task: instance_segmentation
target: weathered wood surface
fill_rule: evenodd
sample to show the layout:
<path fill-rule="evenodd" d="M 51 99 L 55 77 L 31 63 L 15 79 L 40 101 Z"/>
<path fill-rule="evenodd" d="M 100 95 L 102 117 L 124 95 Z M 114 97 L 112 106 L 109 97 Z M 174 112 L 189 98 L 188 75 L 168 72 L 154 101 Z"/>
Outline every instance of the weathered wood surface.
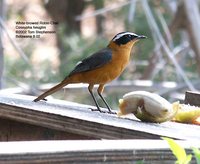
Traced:
<path fill-rule="evenodd" d="M 172 154 L 166 141 L 158 140 L 89 140 L 85 141 L 40 141 L 18 142 L 0 142 L 0 163 L 12 163 L 17 164 L 24 163 L 22 164 L 31 163 L 135 163 L 138 161 L 142 161 L 146 164 L 151 163 L 158 164 L 162 163 L 163 164 L 174 163 L 175 158 Z M 186 148 L 188 153 L 191 153 L 191 147 L 195 147 L 200 144 L 196 142 L 181 141 L 177 141 L 182 147 Z"/>
<path fill-rule="evenodd" d="M 196 106 L 200 106 L 200 92 L 188 91 L 187 91 L 185 95 L 185 104 L 188 104 Z"/>
<path fill-rule="evenodd" d="M 191 125 L 171 122 L 168 122 L 160 124 L 150 123 L 146 123 L 136 120 L 132 117 L 126 118 L 120 118 L 115 115 L 105 113 L 93 112 L 88 108 L 95 108 L 91 106 L 64 101 L 52 99 L 46 102 L 42 101 L 36 103 L 31 101 L 35 98 L 31 96 L 17 95 L 16 94 L 10 95 L 0 94 L 0 117 L 2 118 L 14 120 L 40 126 L 81 135 L 89 136 L 94 138 L 115 139 L 157 139 L 161 136 L 166 136 L 178 139 L 195 140 L 200 140 L 200 126 Z"/>
<path fill-rule="evenodd" d="M 66 131 L 62 131 L 48 128 L 39 126 L 40 125 L 33 125 L 17 121 L 6 119 L 4 119 L 0 118 L 0 142 L 5 141 L 29 141 L 48 140 L 86 140 L 96 139 L 88 136 L 80 135 L 72 133 Z"/>

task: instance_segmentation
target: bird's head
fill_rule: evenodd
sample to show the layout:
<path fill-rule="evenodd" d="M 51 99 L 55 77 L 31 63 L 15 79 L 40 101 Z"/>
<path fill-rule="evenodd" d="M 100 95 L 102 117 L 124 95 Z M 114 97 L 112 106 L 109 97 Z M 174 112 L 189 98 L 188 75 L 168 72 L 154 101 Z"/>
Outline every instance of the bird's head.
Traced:
<path fill-rule="evenodd" d="M 131 46 L 131 48 L 133 44 L 138 41 L 138 40 L 147 38 L 146 36 L 142 35 L 138 35 L 134 33 L 130 32 L 120 32 L 122 33 L 118 33 L 116 36 L 115 34 L 114 38 L 110 41 L 121 47 L 122 46 Z"/>

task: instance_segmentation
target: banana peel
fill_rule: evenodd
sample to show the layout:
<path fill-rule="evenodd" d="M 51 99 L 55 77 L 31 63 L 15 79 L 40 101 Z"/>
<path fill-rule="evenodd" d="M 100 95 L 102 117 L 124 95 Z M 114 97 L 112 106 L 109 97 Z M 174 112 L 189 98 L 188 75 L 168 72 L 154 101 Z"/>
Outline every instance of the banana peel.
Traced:
<path fill-rule="evenodd" d="M 164 110 L 161 116 L 155 116 L 150 114 L 152 113 L 147 112 L 143 109 L 138 109 L 137 114 L 136 112 L 135 116 L 142 121 L 147 122 L 161 123 L 164 122 L 169 121 L 173 119 L 177 112 L 178 106 L 177 107 L 178 103 L 179 102 L 176 102 L 172 104 L 173 108 L 172 106 L 173 110 L 169 112 L 170 111 L 165 110 L 165 112 Z"/>
<path fill-rule="evenodd" d="M 179 108 L 177 113 L 173 119 L 173 121 L 184 123 L 187 123 L 200 125 L 200 107 L 193 106 L 185 104 L 179 104 Z"/>
<path fill-rule="evenodd" d="M 136 91 L 125 94 L 123 97 L 123 99 L 119 100 L 119 107 L 120 109 L 117 116 L 121 116 L 132 113 L 139 119 L 142 121 L 149 122 L 161 123 L 173 119 L 177 112 L 178 108 L 178 103 L 174 103 L 172 104 L 162 97 L 156 94 L 144 91 Z"/>
<path fill-rule="evenodd" d="M 145 122 L 149 122 L 160 123 L 168 121 L 174 121 L 184 123 L 188 123 L 200 125 L 200 107 L 197 107 L 184 104 L 181 104 L 178 102 L 171 103 L 162 97 L 156 94 L 144 91 L 136 91 L 125 94 L 122 99 L 119 100 L 119 107 L 118 116 L 121 116 L 126 115 L 131 113 L 135 115 L 140 120 Z"/>

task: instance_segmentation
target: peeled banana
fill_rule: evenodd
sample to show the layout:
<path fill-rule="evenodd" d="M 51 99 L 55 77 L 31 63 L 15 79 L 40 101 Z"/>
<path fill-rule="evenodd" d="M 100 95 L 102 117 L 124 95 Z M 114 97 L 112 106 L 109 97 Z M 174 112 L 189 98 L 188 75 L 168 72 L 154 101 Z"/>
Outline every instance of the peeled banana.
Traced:
<path fill-rule="evenodd" d="M 162 97 L 156 94 L 144 91 L 136 91 L 125 94 L 122 99 L 119 100 L 119 107 L 120 109 L 118 113 L 118 116 L 120 116 L 132 113 L 139 119 L 142 121 L 159 123 L 171 120 L 173 119 L 177 112 L 179 107 L 179 102 L 176 102 L 172 104 Z"/>

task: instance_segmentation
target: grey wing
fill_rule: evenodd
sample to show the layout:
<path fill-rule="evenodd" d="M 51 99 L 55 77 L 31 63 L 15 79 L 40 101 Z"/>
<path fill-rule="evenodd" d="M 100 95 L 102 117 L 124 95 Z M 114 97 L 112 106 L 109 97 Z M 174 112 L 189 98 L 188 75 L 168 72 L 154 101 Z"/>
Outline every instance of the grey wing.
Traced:
<path fill-rule="evenodd" d="M 104 65 L 110 61 L 111 61 L 112 57 L 112 52 L 110 48 L 105 48 L 100 51 L 77 63 L 76 67 L 74 69 L 69 75 L 70 76 L 76 73 L 84 72 L 88 71 L 93 70 L 100 67 Z"/>

